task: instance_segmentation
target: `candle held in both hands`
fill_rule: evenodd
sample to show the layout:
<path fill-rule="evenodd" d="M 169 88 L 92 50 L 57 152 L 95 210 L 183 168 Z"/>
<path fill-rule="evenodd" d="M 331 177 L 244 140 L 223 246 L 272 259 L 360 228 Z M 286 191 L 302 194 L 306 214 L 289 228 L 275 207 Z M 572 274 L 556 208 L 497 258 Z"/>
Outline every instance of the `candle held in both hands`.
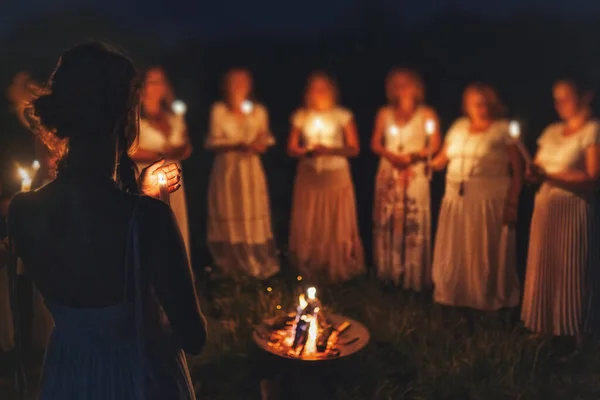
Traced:
<path fill-rule="evenodd" d="M 160 196 L 160 200 L 167 204 L 171 203 L 170 202 L 168 189 L 167 184 L 167 179 L 165 174 L 161 172 L 160 171 L 157 175 L 158 185 L 159 183 Z"/>
<path fill-rule="evenodd" d="M 529 153 L 523 144 L 520 139 L 521 133 L 520 124 L 516 121 L 511 121 L 508 128 L 510 137 L 512 138 L 515 144 L 519 150 L 523 158 L 527 164 L 532 163 L 532 159 Z"/>

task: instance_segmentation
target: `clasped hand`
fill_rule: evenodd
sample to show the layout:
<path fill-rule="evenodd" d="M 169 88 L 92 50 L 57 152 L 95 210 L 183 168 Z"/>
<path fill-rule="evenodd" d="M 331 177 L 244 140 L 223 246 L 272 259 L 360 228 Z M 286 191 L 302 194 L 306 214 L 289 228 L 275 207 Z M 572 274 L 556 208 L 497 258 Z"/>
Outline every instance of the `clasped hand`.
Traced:
<path fill-rule="evenodd" d="M 534 164 L 528 164 L 526 168 L 525 174 L 525 178 L 529 183 L 534 184 L 539 184 L 547 178 L 546 172 L 541 166 Z"/>

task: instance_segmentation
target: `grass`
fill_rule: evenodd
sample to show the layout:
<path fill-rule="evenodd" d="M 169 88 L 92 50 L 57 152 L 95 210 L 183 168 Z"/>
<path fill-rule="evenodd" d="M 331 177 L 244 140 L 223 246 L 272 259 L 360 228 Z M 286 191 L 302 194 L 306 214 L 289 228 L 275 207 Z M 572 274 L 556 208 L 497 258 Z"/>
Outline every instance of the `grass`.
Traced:
<path fill-rule="evenodd" d="M 369 346 L 359 354 L 330 368 L 318 372 L 327 376 L 333 399 L 432 399 L 458 400 L 467 399 L 600 399 L 600 362 L 597 344 L 593 344 L 582 357 L 563 364 L 557 360 L 564 348 L 559 340 L 534 339 L 526 333 L 518 322 L 518 311 L 503 311 L 496 313 L 467 313 L 434 305 L 427 294 L 420 296 L 400 290 L 384 291 L 377 281 L 361 279 L 347 284 L 333 286 L 319 285 L 319 297 L 326 308 L 361 321 L 370 329 L 372 337 Z M 191 372 L 202 399 L 253 399 L 259 396 L 259 381 L 278 368 L 268 364 L 251 342 L 252 327 L 264 318 L 278 313 L 277 304 L 284 310 L 291 308 L 302 285 L 293 276 L 276 278 L 267 283 L 252 281 L 243 282 L 217 281 L 211 283 L 209 295 L 203 298 L 203 309 L 209 321 L 209 341 L 201 356 L 189 358 Z M 8 386 L 0 384 L 0 393 L 7 393 Z M 268 284 L 273 291 L 266 291 Z"/>

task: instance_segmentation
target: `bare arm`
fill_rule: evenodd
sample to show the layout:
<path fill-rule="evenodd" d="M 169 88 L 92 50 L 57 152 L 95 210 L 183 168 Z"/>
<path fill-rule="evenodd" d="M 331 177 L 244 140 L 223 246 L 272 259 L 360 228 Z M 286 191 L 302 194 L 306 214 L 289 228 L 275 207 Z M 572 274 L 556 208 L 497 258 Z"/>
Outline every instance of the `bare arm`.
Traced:
<path fill-rule="evenodd" d="M 446 146 L 444 145 L 442 148 L 433 159 L 431 165 L 432 169 L 436 171 L 440 171 L 444 169 L 448 164 L 449 160 L 447 156 Z"/>
<path fill-rule="evenodd" d="M 376 118 L 374 127 L 371 139 L 371 150 L 377 155 L 389 159 L 392 154 L 386 149 L 383 142 L 384 136 L 384 124 L 382 112 L 380 111 Z"/>
<path fill-rule="evenodd" d="M 517 148 L 515 144 L 511 144 L 507 146 L 507 151 L 509 159 L 511 170 L 511 183 L 508 194 L 507 198 L 507 202 L 512 205 L 517 205 L 522 187 L 523 183 L 523 163 L 521 157 Z"/>
<path fill-rule="evenodd" d="M 297 158 L 304 157 L 307 153 L 307 149 L 300 144 L 300 140 L 302 132 L 299 128 L 293 127 L 289 135 L 287 147 L 287 151 L 289 156 Z"/>
<path fill-rule="evenodd" d="M 193 281 L 192 273 L 189 265 L 182 238 L 170 209 L 167 205 L 153 199 L 145 198 L 146 211 L 148 218 L 143 218 L 146 229 L 143 229 L 149 252 L 148 259 L 152 266 L 152 283 L 161 304 L 166 314 L 175 335 L 182 349 L 191 354 L 199 354 L 206 341 L 206 322 L 200 308 Z"/>
<path fill-rule="evenodd" d="M 131 155 L 132 160 L 138 163 L 149 163 L 154 162 L 162 158 L 162 155 L 158 152 L 148 150 L 140 148 L 137 148 Z"/>

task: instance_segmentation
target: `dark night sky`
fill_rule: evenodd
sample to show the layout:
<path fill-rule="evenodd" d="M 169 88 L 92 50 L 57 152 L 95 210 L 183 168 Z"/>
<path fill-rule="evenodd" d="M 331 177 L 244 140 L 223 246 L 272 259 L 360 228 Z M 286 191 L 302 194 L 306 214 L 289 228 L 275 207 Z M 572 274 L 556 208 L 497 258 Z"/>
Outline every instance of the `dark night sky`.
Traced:
<path fill-rule="evenodd" d="M 74 10 L 85 4 L 87 9 L 97 12 L 122 22 L 145 23 L 149 21 L 156 25 L 157 30 L 200 37 L 220 37 L 240 34 L 240 32 L 263 33 L 310 34 L 332 26 L 346 15 L 375 0 L 235 0 L 196 0 L 192 1 L 172 0 L 148 0 L 144 1 L 108 0 L 83 1 L 79 0 L 0 0 L 0 31 L 5 31 L 16 24 L 23 23 L 31 15 Z M 450 8 L 457 8 L 492 17 L 501 17 L 520 12 L 540 10 L 578 17 L 600 14 L 600 1 L 596 0 L 377 0 L 385 5 L 402 22 L 420 21 Z"/>

